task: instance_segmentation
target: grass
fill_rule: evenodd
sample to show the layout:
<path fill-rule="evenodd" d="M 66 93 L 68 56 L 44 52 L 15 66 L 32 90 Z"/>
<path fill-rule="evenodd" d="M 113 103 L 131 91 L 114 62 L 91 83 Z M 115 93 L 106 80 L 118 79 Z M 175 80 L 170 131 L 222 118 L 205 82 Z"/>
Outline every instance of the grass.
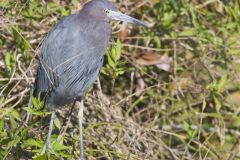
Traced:
<path fill-rule="evenodd" d="M 177 1 L 169 0 L 154 0 L 150 1 L 140 0 L 116 1 L 119 8 L 128 14 L 145 21 L 153 26 L 149 29 L 128 25 L 113 25 L 114 38 L 117 42 L 116 49 L 109 49 L 106 56 L 105 63 L 100 76 L 100 83 L 96 83 L 86 94 L 84 116 L 85 120 L 84 131 L 85 154 L 88 159 L 167 159 L 234 160 L 240 159 L 240 99 L 240 56 L 240 17 L 240 3 L 236 0 L 227 1 L 213 0 L 181 0 Z M 35 57 L 39 52 L 41 44 L 49 31 L 62 17 L 78 11 L 84 2 L 72 1 L 39 1 L 35 0 L 21 1 L 8 0 L 0 2 L 0 95 L 0 159 L 46 159 L 46 155 L 40 156 L 48 126 L 49 115 L 37 100 L 33 100 L 35 104 L 32 110 L 26 109 L 34 80 L 36 68 Z M 57 118 L 54 123 L 53 148 L 60 156 L 66 159 L 76 159 L 79 155 L 79 134 L 77 124 L 77 115 L 78 107 L 74 108 L 73 115 L 69 117 L 70 107 L 66 106 L 57 111 Z M 24 114 L 28 111 L 33 113 L 32 121 L 25 124 Z"/>

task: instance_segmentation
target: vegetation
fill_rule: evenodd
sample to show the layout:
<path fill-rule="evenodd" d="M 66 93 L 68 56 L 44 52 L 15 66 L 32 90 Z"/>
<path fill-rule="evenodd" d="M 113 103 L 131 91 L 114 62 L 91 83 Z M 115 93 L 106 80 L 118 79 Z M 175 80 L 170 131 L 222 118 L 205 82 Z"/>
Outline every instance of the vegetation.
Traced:
<path fill-rule="evenodd" d="M 145 21 L 153 26 L 149 29 L 122 24 L 113 23 L 113 34 L 116 44 L 109 47 L 106 55 L 105 64 L 100 77 L 100 83 L 93 86 L 86 95 L 84 115 L 84 134 L 85 154 L 88 159 L 148 159 L 152 160 L 165 159 L 189 159 L 234 160 L 240 159 L 240 46 L 240 4 L 238 0 L 126 0 L 116 2 L 121 11 Z M 0 105 L 0 159 L 34 159 L 39 160 L 46 159 L 46 155 L 40 155 L 48 129 L 49 114 L 38 99 L 32 98 L 34 106 L 31 110 L 27 107 L 34 80 L 36 68 L 35 57 L 39 52 L 41 44 L 49 31 L 62 17 L 77 12 L 85 1 L 71 0 L 18 0 L 0 1 Z M 63 159 L 76 159 L 79 155 L 79 137 L 77 115 L 78 108 L 74 108 L 70 117 L 71 107 L 65 106 L 57 111 L 57 118 L 54 122 L 53 143 L 53 148 Z M 24 121 L 26 112 L 32 112 L 32 119 L 28 122 Z M 53 154 L 52 159 L 60 159 Z"/>

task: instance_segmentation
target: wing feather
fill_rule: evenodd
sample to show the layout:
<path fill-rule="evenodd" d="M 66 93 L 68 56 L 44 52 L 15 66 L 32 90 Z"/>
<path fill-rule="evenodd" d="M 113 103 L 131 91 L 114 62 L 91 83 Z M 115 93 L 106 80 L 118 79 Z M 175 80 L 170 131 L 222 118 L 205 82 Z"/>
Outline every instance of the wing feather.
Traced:
<path fill-rule="evenodd" d="M 40 93 L 44 93 L 44 97 L 48 92 L 50 96 L 50 101 L 55 101 L 51 103 L 62 105 L 72 101 L 75 98 L 82 95 L 87 89 L 96 79 L 102 66 L 104 54 L 108 43 L 103 43 L 101 42 L 94 45 L 91 38 L 87 37 L 84 32 L 78 29 L 78 27 L 70 27 L 76 25 L 76 15 L 71 15 L 62 20 L 49 34 L 43 44 L 41 48 L 41 53 L 38 60 L 38 66 L 34 95 L 39 95 Z"/>

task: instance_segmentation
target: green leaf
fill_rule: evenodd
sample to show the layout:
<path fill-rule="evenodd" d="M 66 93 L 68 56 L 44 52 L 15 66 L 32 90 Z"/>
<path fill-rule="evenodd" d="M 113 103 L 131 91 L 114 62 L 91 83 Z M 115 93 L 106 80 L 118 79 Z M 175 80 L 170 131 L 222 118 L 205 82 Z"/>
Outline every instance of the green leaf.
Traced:
<path fill-rule="evenodd" d="M 47 160 L 47 154 L 42 154 L 44 155 L 40 155 L 33 158 L 35 160 Z"/>
<path fill-rule="evenodd" d="M 156 36 L 153 38 L 156 44 L 156 48 L 161 48 L 161 42 L 159 37 Z"/>
<path fill-rule="evenodd" d="M 218 113 L 220 111 L 221 107 L 222 106 L 220 101 L 219 100 L 216 95 L 213 95 L 213 99 L 215 104 L 215 107 Z"/>
<path fill-rule="evenodd" d="M 43 145 L 44 144 L 39 141 L 35 140 L 31 138 L 29 139 L 28 139 L 24 141 L 23 142 L 23 146 L 36 146 L 40 148 L 43 146 Z"/>
<path fill-rule="evenodd" d="M 190 127 L 188 123 L 185 121 L 184 120 L 184 124 L 183 127 L 185 131 L 188 131 Z"/>
<path fill-rule="evenodd" d="M 57 141 L 56 140 L 53 144 L 53 146 L 52 146 L 55 151 L 57 151 L 69 149 L 69 147 L 62 144 Z"/>
<path fill-rule="evenodd" d="M 11 71 L 11 57 L 10 53 L 7 53 L 5 57 L 5 63 L 7 67 L 8 70 Z"/>
<path fill-rule="evenodd" d="M 35 115 L 39 115 L 38 116 L 51 114 L 51 112 L 41 111 L 36 111 L 33 109 L 29 107 L 23 107 L 23 111 L 24 110 Z"/>
<path fill-rule="evenodd" d="M 68 10 L 64 8 L 60 8 L 61 14 L 63 16 L 68 16 L 70 14 L 70 10 Z"/>
<path fill-rule="evenodd" d="M 13 117 L 11 113 L 10 112 L 9 119 L 10 117 L 10 122 L 12 129 L 16 130 L 15 129 L 17 128 L 17 124 L 15 120 L 14 115 Z"/>
<path fill-rule="evenodd" d="M 31 127 L 31 125 L 27 127 L 22 130 L 20 134 L 21 137 L 25 137 L 26 136 L 28 132 Z"/>
<path fill-rule="evenodd" d="M 1 105 L 4 101 L 4 97 L 0 97 L 0 103 Z"/>
<path fill-rule="evenodd" d="M 190 29 L 187 29 L 179 33 L 179 36 L 186 36 L 184 37 L 190 36 L 194 36 L 195 35 L 194 32 L 192 28 L 188 28 Z"/>
<path fill-rule="evenodd" d="M 41 101 L 40 94 L 38 98 L 34 97 L 31 93 L 30 97 L 33 105 L 34 110 L 38 110 L 37 111 L 41 110 L 44 105 L 44 101 L 42 99 Z"/>
<path fill-rule="evenodd" d="M 34 111 L 32 108 L 28 107 L 23 107 L 22 109 L 28 112 L 33 113 Z"/>
<path fill-rule="evenodd" d="M 33 107 L 37 108 L 38 105 L 37 100 L 35 97 L 31 95 L 30 97 L 33 105 Z"/>
<path fill-rule="evenodd" d="M 224 89 L 225 86 L 228 79 L 227 80 L 227 75 L 225 74 L 226 75 L 222 76 L 218 83 L 217 87 L 217 91 L 220 92 Z"/>
<path fill-rule="evenodd" d="M 197 131 L 191 128 L 191 127 L 185 120 L 184 123 L 183 127 L 184 129 L 187 133 L 190 139 L 191 138 L 192 139 L 193 138 L 197 135 Z"/>
<path fill-rule="evenodd" d="M 102 73 L 109 76 L 114 79 L 118 76 L 124 74 L 127 69 L 127 68 L 124 67 L 125 63 L 124 61 L 120 61 L 121 53 L 121 43 L 119 39 L 118 38 L 116 45 L 109 50 L 108 48 L 107 52 L 107 56 L 108 64 L 102 69 Z"/>
<path fill-rule="evenodd" d="M 108 51 L 107 56 L 108 63 L 111 68 L 115 68 L 115 62 L 112 57 L 110 51 L 109 53 Z M 113 53 L 113 52 L 112 51 L 112 53 Z"/>
<path fill-rule="evenodd" d="M 54 120 L 54 124 L 59 130 L 61 127 L 61 125 L 59 119 L 56 117 Z"/>
<path fill-rule="evenodd" d="M 217 90 L 217 81 L 216 80 L 212 80 L 214 81 L 210 83 L 207 87 L 211 92 L 216 92 Z"/>
<path fill-rule="evenodd" d="M 11 115 L 16 119 L 20 121 L 21 121 L 21 117 L 18 111 L 14 109 L 11 110 Z"/>
<path fill-rule="evenodd" d="M 19 143 L 21 139 L 20 137 L 16 137 L 11 141 L 9 142 L 7 148 L 9 149 Z"/>
<path fill-rule="evenodd" d="M 7 53 L 5 57 L 5 63 L 7 68 L 10 73 L 13 73 L 14 70 L 16 65 L 16 52 L 12 54 L 11 53 Z"/>
<path fill-rule="evenodd" d="M 0 132 L 2 132 L 4 128 L 4 118 L 0 119 Z"/>

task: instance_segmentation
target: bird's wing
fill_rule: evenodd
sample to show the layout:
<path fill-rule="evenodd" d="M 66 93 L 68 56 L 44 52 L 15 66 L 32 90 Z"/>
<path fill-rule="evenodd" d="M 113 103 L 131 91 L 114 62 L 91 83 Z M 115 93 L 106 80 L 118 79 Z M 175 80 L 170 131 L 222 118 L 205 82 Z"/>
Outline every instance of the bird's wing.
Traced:
<path fill-rule="evenodd" d="M 51 89 L 57 88 L 59 83 L 61 83 L 61 86 L 72 90 L 77 84 L 81 91 L 85 91 L 85 90 L 96 78 L 102 65 L 103 57 L 107 45 L 100 45 L 103 43 L 92 45 L 91 40 L 85 34 L 85 33 L 78 30 L 74 31 L 68 26 L 74 25 L 75 19 L 74 21 L 74 16 L 69 16 L 61 21 L 49 34 L 43 44 L 41 49 L 41 53 L 40 57 L 35 86 L 35 96 L 42 92 L 47 92 L 53 90 Z M 79 93 L 79 90 L 74 89 Z"/>
<path fill-rule="evenodd" d="M 103 56 L 98 57 L 91 53 L 87 53 L 87 55 L 82 55 L 75 59 L 66 63 L 64 63 L 58 71 L 58 74 L 60 78 L 60 85 L 52 93 L 50 97 L 50 102 L 48 103 L 58 106 L 62 106 L 67 103 L 69 103 L 82 96 L 93 82 L 97 79 L 98 75 L 103 63 Z"/>
<path fill-rule="evenodd" d="M 34 93 L 33 91 L 34 96 L 38 97 L 40 93 L 44 93 L 40 95 L 42 100 L 45 95 L 46 92 L 50 92 L 53 88 L 58 86 L 59 82 L 59 77 L 58 77 L 56 72 L 52 70 L 54 66 L 54 61 L 53 57 L 55 53 L 57 53 L 59 48 L 61 35 L 67 28 L 63 25 L 57 24 L 52 30 L 44 41 L 41 47 L 41 52 L 39 56 L 37 56 L 38 65 L 36 78 L 35 80 Z"/>

